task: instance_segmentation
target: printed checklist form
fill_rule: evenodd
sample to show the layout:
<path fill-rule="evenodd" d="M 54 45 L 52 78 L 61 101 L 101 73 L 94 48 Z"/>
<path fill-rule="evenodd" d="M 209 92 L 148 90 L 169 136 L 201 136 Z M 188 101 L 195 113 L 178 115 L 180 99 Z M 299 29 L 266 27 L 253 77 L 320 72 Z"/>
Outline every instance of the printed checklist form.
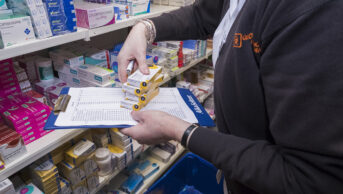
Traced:
<path fill-rule="evenodd" d="M 135 125 L 138 123 L 131 118 L 131 110 L 120 107 L 120 102 L 124 99 L 125 95 L 120 88 L 99 88 L 96 87 L 92 88 L 70 88 L 68 93 L 71 97 L 65 112 L 60 112 L 55 122 L 55 126 L 60 127 L 66 127 L 91 126 L 106 126 L 111 127 L 119 125 Z M 154 99 L 150 101 L 148 105 L 141 110 L 157 110 L 165 112 L 191 123 L 198 123 L 199 119 L 196 114 L 208 114 L 204 112 L 202 107 L 200 108 L 194 96 L 189 94 L 182 96 L 179 89 L 175 88 L 160 88 L 160 92 Z"/>

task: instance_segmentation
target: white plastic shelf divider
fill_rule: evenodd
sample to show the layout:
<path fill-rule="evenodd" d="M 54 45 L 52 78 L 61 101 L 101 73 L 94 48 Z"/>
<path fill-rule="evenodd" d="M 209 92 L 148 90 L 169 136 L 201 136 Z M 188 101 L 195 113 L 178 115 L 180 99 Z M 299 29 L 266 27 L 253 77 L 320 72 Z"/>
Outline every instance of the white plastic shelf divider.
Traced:
<path fill-rule="evenodd" d="M 22 55 L 45 49 L 75 41 L 84 39 L 85 40 L 89 40 L 89 38 L 113 31 L 128 27 L 134 25 L 137 19 L 150 18 L 158 16 L 164 13 L 172 11 L 178 9 L 178 7 L 170 6 L 152 5 L 151 8 L 150 13 L 144 14 L 137 16 L 132 17 L 127 20 L 119 21 L 112 25 L 97 28 L 93 29 L 78 28 L 77 32 L 70 33 L 63 35 L 42 39 L 38 39 L 28 42 L 12 46 L 4 49 L 0 49 L 0 60 L 2 60 Z"/>
<path fill-rule="evenodd" d="M 89 30 L 89 38 L 103 34 L 121 29 L 132 26 L 136 23 L 137 20 L 142 19 L 151 18 L 159 16 L 164 13 L 166 13 L 178 9 L 179 7 L 170 6 L 156 5 L 152 5 L 151 8 L 150 13 L 146 14 L 138 15 L 139 16 L 130 17 L 129 19 L 121 21 L 115 21 L 117 22 L 113 25 L 110 25 L 93 29 Z"/>
<path fill-rule="evenodd" d="M 176 71 L 174 76 L 169 76 L 165 78 L 164 79 L 160 84 L 160 86 L 161 86 L 168 82 L 172 79 L 178 75 L 179 75 L 191 68 L 197 65 L 198 63 L 212 55 L 212 49 L 207 48 L 206 55 L 197 59 L 196 59 L 186 66 L 181 68 L 177 70 Z"/>
<path fill-rule="evenodd" d="M 31 143 L 26 146 L 27 152 L 19 158 L 7 165 L 5 165 L 5 169 L 0 171 L 0 181 L 5 179 L 14 174 L 43 156 L 75 137 L 82 133 L 88 129 L 72 129 L 68 130 L 56 130 L 35 141 Z"/>

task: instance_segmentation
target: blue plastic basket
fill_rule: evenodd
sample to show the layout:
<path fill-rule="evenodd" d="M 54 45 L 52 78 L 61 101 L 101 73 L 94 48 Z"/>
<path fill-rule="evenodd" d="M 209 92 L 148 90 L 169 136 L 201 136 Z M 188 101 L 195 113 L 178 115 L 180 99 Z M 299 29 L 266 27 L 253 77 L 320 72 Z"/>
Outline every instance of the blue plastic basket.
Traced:
<path fill-rule="evenodd" d="M 183 157 L 158 180 L 147 190 L 146 194 L 162 194 L 178 194 L 186 185 L 193 186 L 199 191 L 204 194 L 223 194 L 223 180 L 221 180 L 220 184 L 217 184 L 216 178 L 216 174 L 217 170 L 213 165 L 200 157 L 192 153 L 188 153 Z"/>

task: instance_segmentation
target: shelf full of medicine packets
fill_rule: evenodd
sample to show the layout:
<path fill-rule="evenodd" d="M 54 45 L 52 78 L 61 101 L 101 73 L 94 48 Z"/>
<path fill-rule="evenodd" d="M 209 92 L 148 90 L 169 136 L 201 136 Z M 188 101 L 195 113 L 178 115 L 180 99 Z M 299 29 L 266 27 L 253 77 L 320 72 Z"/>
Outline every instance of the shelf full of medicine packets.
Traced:
<path fill-rule="evenodd" d="M 0 171 L 0 181 L 5 179 L 19 171 L 32 163 L 65 143 L 75 137 L 79 135 L 85 131 L 85 129 L 72 129 L 70 130 L 56 130 L 33 142 L 27 145 L 26 146 L 26 150 L 28 151 L 14 161 L 10 163 L 5 165 L 5 169 Z"/>
<path fill-rule="evenodd" d="M 203 60 L 208 58 L 208 57 L 212 55 L 212 49 L 208 48 L 207 47 L 206 54 L 206 55 L 197 59 L 193 60 L 191 63 L 184 67 L 182 67 L 175 71 L 175 75 L 173 76 L 165 76 L 163 81 L 158 85 L 161 86 L 165 84 L 178 75 L 179 75 L 191 68 L 195 66 Z"/>
<path fill-rule="evenodd" d="M 56 46 L 83 39 L 88 41 L 90 37 L 101 35 L 109 32 L 114 31 L 128 27 L 134 25 L 136 20 L 139 19 L 156 17 L 164 13 L 172 11 L 178 9 L 178 7 L 157 5 L 152 5 L 149 13 L 131 17 L 127 20 L 119 21 L 114 24 L 93 29 L 87 29 L 78 27 L 76 32 L 69 33 L 62 35 L 41 39 L 37 39 L 27 42 L 11 46 L 0 50 L 0 60 L 2 60 L 22 55 L 37 51 L 42 50 Z"/>
<path fill-rule="evenodd" d="M 138 190 L 135 190 L 134 193 L 139 193 L 139 194 L 143 193 L 157 180 L 167 171 L 172 164 L 178 160 L 180 156 L 184 153 L 185 149 L 179 144 L 177 147 L 176 152 L 172 155 L 168 161 L 169 162 L 163 162 L 159 160 L 149 153 L 143 153 L 147 155 L 144 159 L 149 161 L 153 164 L 157 164 L 158 168 L 158 170 L 152 174 L 152 175 L 147 178 L 143 180 L 141 186 L 139 186 Z M 109 182 L 107 190 L 110 194 L 111 192 L 115 193 L 128 178 L 129 177 L 127 173 L 123 172 L 119 173 Z"/>
<path fill-rule="evenodd" d="M 109 182 L 119 174 L 124 169 L 120 169 L 116 168 L 112 173 L 106 176 L 100 176 L 99 179 L 99 184 L 95 190 L 89 192 L 92 194 L 95 194 L 99 192 L 105 185 L 109 184 Z M 138 152 L 139 154 L 133 156 L 133 159 L 125 164 L 127 165 L 131 163 L 134 160 L 142 153 L 149 149 L 150 146 L 146 145 L 141 145 L 140 147 L 134 146 L 133 147 L 133 152 Z M 133 142 L 134 145 L 138 143 L 137 141 L 133 140 L 134 144 Z M 141 149 L 141 151 L 140 151 L 136 149 Z"/>

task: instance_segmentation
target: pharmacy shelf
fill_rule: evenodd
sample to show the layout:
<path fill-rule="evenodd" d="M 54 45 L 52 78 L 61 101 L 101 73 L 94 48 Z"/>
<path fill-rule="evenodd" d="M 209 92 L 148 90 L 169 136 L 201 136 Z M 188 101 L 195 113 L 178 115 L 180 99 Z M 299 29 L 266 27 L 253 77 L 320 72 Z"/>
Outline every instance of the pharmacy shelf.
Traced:
<path fill-rule="evenodd" d="M 99 186 L 94 190 L 90 192 L 91 194 L 95 194 L 99 192 L 105 185 L 109 184 L 110 181 L 119 174 L 122 170 L 116 169 L 114 172 L 109 175 L 101 177 L 100 175 L 99 180 Z M 143 145 L 142 150 L 141 154 L 142 153 L 145 152 L 149 147 L 148 145 Z"/>
<path fill-rule="evenodd" d="M 86 36 L 86 32 L 89 30 L 79 28 L 76 32 L 65 34 L 66 35 L 54 36 L 49 38 L 32 40 L 32 41 L 12 46 L 4 49 L 0 49 L 0 60 L 2 60 L 14 57 L 33 52 L 45 49 L 56 46 L 75 41 L 84 39 Z"/>
<path fill-rule="evenodd" d="M 26 146 L 27 152 L 23 155 L 11 163 L 7 165 L 5 165 L 5 169 L 0 171 L 0 181 L 5 179 L 19 171 L 53 150 L 62 145 L 68 141 L 84 132 L 87 129 L 72 129 L 68 130 L 56 130 L 35 141 L 31 143 Z"/>
<path fill-rule="evenodd" d="M 151 8 L 151 12 L 147 14 L 144 14 L 129 18 L 129 19 L 123 21 L 119 21 L 112 25 L 101 27 L 89 30 L 89 38 L 103 34 L 121 29 L 132 26 L 139 20 L 142 19 L 151 18 L 159 16 L 164 13 L 166 13 L 177 9 L 180 7 L 168 6 L 156 5 L 152 5 Z"/>
<path fill-rule="evenodd" d="M 203 98 L 198 101 L 202 104 L 203 103 L 204 103 L 207 98 L 213 94 L 213 92 L 208 92 Z"/>
<path fill-rule="evenodd" d="M 207 48 L 206 53 L 206 55 L 197 59 L 196 59 L 186 66 L 185 67 L 181 67 L 181 68 L 175 71 L 175 75 L 173 76 L 169 76 L 165 77 L 163 81 L 160 83 L 160 87 L 161 86 L 168 82 L 172 79 L 178 75 L 179 75 L 191 68 L 197 65 L 198 63 L 212 55 L 212 49 Z"/>
<path fill-rule="evenodd" d="M 37 51 L 42 50 L 56 46 L 79 40 L 88 40 L 92 37 L 104 34 L 113 31 L 125 28 L 131 26 L 133 26 L 138 19 L 149 18 L 155 17 L 160 15 L 163 13 L 169 12 L 178 9 L 178 7 L 170 6 L 152 5 L 151 8 L 150 13 L 132 17 L 127 20 L 119 21 L 112 25 L 101 27 L 93 29 L 78 28 L 77 32 L 70 33 L 63 35 L 50 37 L 50 38 L 41 39 L 37 39 L 32 41 L 21 44 L 15 45 L 4 49 L 0 49 L 0 60 L 2 60 L 22 55 Z"/>
<path fill-rule="evenodd" d="M 164 163 L 158 160 L 151 156 L 148 157 L 148 158 L 152 163 L 156 163 L 159 165 L 159 169 L 157 172 L 147 179 L 144 180 L 143 184 L 137 192 L 134 192 L 140 194 L 146 192 L 149 187 L 165 173 L 178 158 L 182 155 L 185 150 L 180 144 L 179 144 L 176 152 L 167 163 Z"/>
<path fill-rule="evenodd" d="M 170 159 L 167 163 L 164 163 L 156 159 L 148 153 L 147 154 L 147 158 L 145 158 L 149 160 L 153 163 L 157 163 L 159 166 L 159 170 L 147 179 L 143 181 L 143 183 L 139 190 L 133 193 L 142 194 L 157 180 L 173 165 L 175 161 L 179 159 L 180 156 L 184 153 L 185 149 L 179 144 L 176 152 Z M 118 173 L 110 183 L 110 189 L 118 189 L 125 181 L 128 177 L 129 176 L 123 173 Z"/>

